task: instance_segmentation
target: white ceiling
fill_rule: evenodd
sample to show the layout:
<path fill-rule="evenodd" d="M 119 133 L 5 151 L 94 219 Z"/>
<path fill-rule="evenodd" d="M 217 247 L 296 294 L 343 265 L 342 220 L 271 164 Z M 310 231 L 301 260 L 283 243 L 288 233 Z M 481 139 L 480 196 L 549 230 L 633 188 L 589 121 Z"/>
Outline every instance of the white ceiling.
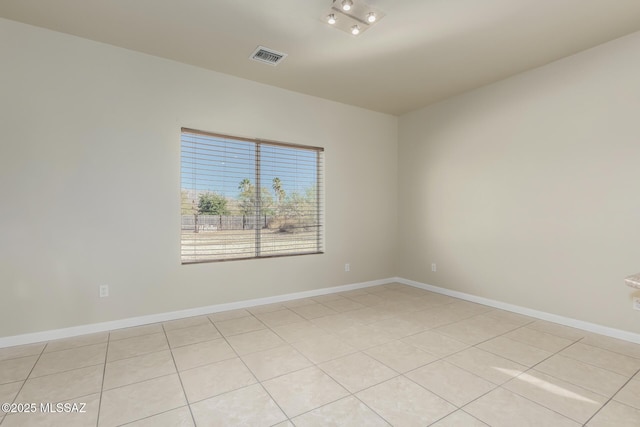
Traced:
<path fill-rule="evenodd" d="M 320 19 L 332 4 L 331 0 L 0 0 L 0 17 L 51 29 L 280 87 L 369 109 L 398 115 L 465 91 L 487 84 L 640 30 L 640 0 L 365 0 L 386 13 L 386 17 L 361 36 L 355 37 L 329 26 Z M 247 59 L 259 44 L 289 54 L 277 68 Z"/>

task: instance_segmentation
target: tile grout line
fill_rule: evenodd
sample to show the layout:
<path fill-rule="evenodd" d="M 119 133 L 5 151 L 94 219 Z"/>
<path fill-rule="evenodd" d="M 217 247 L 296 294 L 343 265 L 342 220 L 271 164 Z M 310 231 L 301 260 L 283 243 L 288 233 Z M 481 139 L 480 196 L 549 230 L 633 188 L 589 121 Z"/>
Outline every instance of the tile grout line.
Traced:
<path fill-rule="evenodd" d="M 378 383 L 366 387 L 354 393 L 347 389 L 328 372 L 327 372 L 319 366 L 321 364 L 316 364 L 314 365 L 335 382 L 342 387 L 352 396 L 368 408 L 374 413 L 390 425 L 393 425 L 384 416 L 376 411 L 358 397 L 356 394 L 377 386 L 383 383 L 397 378 L 402 377 L 415 384 L 426 391 L 435 395 L 453 406 L 458 410 L 459 407 L 441 396 L 417 383 L 405 375 L 407 373 L 421 368 L 442 359 L 440 358 L 432 361 L 406 372 L 400 372 L 392 368 L 382 361 L 366 353 L 366 350 L 392 342 L 402 342 L 401 340 L 407 337 L 400 337 L 381 344 L 372 346 L 364 349 L 358 349 L 354 352 L 321 362 L 321 363 L 325 363 L 356 354 L 361 354 L 374 360 L 383 366 L 397 374 Z M 308 411 L 302 414 L 311 412 L 319 408 L 330 404 L 345 398 L 344 397 Z M 421 351 L 424 351 L 410 344 L 404 343 Z M 412 334 L 415 335 L 426 332 L 426 330 Z M 444 416 L 450 415 L 450 413 Z"/>
<path fill-rule="evenodd" d="M 483 421 L 479 418 L 461 408 L 458 408 L 457 410 L 443 417 L 431 424 L 429 424 L 429 426 L 433 426 L 434 425 L 455 413 L 460 411 L 470 417 L 487 426 L 487 427 L 491 427 L 490 425 Z"/>
<path fill-rule="evenodd" d="M 570 344 L 568 344 L 537 363 L 533 365 L 521 373 L 497 386 L 497 387 L 468 403 L 462 407 L 465 407 L 489 393 L 499 388 L 516 395 L 532 403 L 557 414 L 569 420 L 579 423 L 581 422 L 572 418 L 544 405 L 533 400 L 515 391 L 510 390 L 504 387 L 504 385 L 533 370 L 537 366 L 549 359 L 557 355 L 565 349 L 575 344 L 576 340 Z M 574 386 L 585 390 L 586 391 L 591 391 L 578 385 L 546 373 L 542 372 L 543 374 L 548 375 L 561 381 L 564 381 Z M 596 413 L 606 405 L 606 403 L 601 406 Z"/>
<path fill-rule="evenodd" d="M 307 369 L 309 367 L 305 367 L 295 371 L 290 372 L 274 377 L 275 378 L 277 378 L 286 375 L 290 373 L 297 372 L 301 370 Z M 230 344 L 229 346 L 234 352 L 239 359 L 244 363 L 244 361 L 240 355 L 237 352 Z M 290 343 L 283 339 L 283 343 L 291 347 L 297 352 L 299 353 L 299 351 L 293 347 Z M 213 340 L 225 339 L 225 341 L 229 344 L 227 340 L 226 340 L 226 336 L 220 333 L 220 338 L 216 338 Z M 268 325 L 264 325 L 267 327 L 265 329 L 271 330 L 274 334 L 279 335 L 272 329 Z M 312 366 L 315 366 L 319 368 L 318 364 L 315 363 L 309 360 Z M 276 404 L 279 406 L 273 397 L 269 394 L 267 390 L 265 390 Z M 256 377 L 257 384 L 260 384 L 264 389 L 264 386 L 262 386 L 262 381 L 259 381 Z M 337 357 L 329 360 L 327 361 L 335 360 L 339 358 L 345 356 L 339 356 Z M 265 350 L 261 350 L 259 351 L 248 353 L 249 354 L 254 354 L 261 351 L 267 351 Z M 206 364 L 201 366 L 206 366 L 208 365 L 217 363 L 218 362 L 214 362 L 212 363 Z M 257 319 L 258 320 L 256 316 L 252 315 L 243 317 L 253 317 Z M 359 352 L 363 353 L 365 351 L 361 350 L 356 350 L 356 353 Z M 237 390 L 239 390 L 243 388 L 249 387 L 250 386 L 247 386 L 236 389 Z M 206 400 L 211 397 L 207 397 L 209 398 L 201 399 L 199 402 L 205 400 Z M 141 355 L 137 355 L 135 356 L 128 357 L 130 358 L 137 357 Z M 222 393 L 216 396 L 218 396 L 228 393 L 227 391 L 226 393 Z M 247 366 L 247 367 L 252 374 L 254 373 Z M 144 355 L 153 353 L 155 352 L 151 352 L 149 353 L 142 354 Z M 301 354 L 301 356 L 308 360 L 305 356 Z M 125 358 L 123 359 L 117 359 L 120 360 L 125 360 L 129 358 Z M 188 326 L 189 327 L 179 328 L 180 329 L 184 329 L 190 327 Z M 145 380 L 137 382 L 138 383 L 146 381 L 147 380 Z M 333 336 L 335 335 L 328 332 L 328 333 Z M 285 415 L 286 417 L 286 412 L 282 411 Z M 209 321 L 213 323 L 214 322 L 209 319 Z M 194 369 L 198 367 L 193 367 L 195 368 L 191 368 L 189 369 Z M 151 334 L 144 334 L 147 335 L 152 335 L 153 333 Z M 187 400 L 187 404 L 190 405 L 190 404 Z M 308 321 L 310 320 L 306 319 L 304 320 Z M 231 390 L 231 391 L 228 392 L 235 391 L 235 390 Z M 235 320 L 233 319 L 227 319 L 230 320 Z M 174 365 L 175 363 L 175 358 L 174 360 Z M 272 378 L 268 379 L 270 380 L 274 378 Z M 240 334 L 235 334 L 238 335 L 242 335 Z M 129 337 L 132 338 L 136 338 L 134 337 Z M 210 341 L 214 341 L 212 340 L 207 340 Z M 352 354 L 356 354 L 354 353 L 349 353 Z M 165 350 L 161 350 L 159 351 L 163 351 Z M 177 367 L 176 365 L 176 369 L 177 371 Z M 148 418 L 150 417 L 146 417 L 144 418 Z M 291 311 L 293 310 L 288 309 Z M 198 403 L 194 402 L 192 403 Z M 215 323 L 214 326 L 215 328 Z M 199 325 L 194 325 L 197 326 Z M 253 331 L 248 331 L 251 332 Z M 185 346 L 180 346 L 183 347 Z M 324 363 L 326 362 L 321 362 Z M 401 375 L 403 374 L 398 374 Z M 167 412 L 169 411 L 164 411 Z"/>
<path fill-rule="evenodd" d="M 107 339 L 107 345 L 105 353 L 105 357 L 102 377 L 98 407 L 96 421 L 96 427 L 99 427 L 101 408 L 104 388 L 104 383 L 106 375 L 106 367 L 110 341 L 111 334 L 112 333 L 108 332 Z"/>
<path fill-rule="evenodd" d="M 565 338 L 562 336 L 529 327 L 537 321 L 534 320 L 518 327 L 474 344 L 470 345 L 463 342 L 467 347 L 447 355 L 438 358 L 404 373 L 400 373 L 379 383 L 370 386 L 357 392 L 359 392 L 399 377 L 403 377 L 422 388 L 448 402 L 458 409 L 452 412 L 455 412 L 459 410 L 465 412 L 463 413 L 468 414 L 463 408 L 486 395 L 499 388 L 516 395 L 532 403 L 548 410 L 568 419 L 573 419 L 565 415 L 561 414 L 556 411 L 519 394 L 519 393 L 509 390 L 503 386 L 528 372 L 534 371 L 536 367 L 555 356 L 561 355 L 571 360 L 587 364 L 606 371 L 619 375 L 623 375 L 616 372 L 588 362 L 565 355 L 559 354 L 577 343 L 581 343 L 585 345 L 589 345 L 593 347 L 604 351 L 608 351 L 615 354 L 632 358 L 637 359 L 633 356 L 596 345 L 586 344 L 583 342 L 586 337 L 584 336 L 578 339 L 572 338 Z M 491 351 L 477 347 L 482 344 L 500 337 L 503 337 L 517 330 L 526 329 L 526 328 L 531 329 L 540 333 L 551 336 L 568 340 L 570 343 L 550 354 L 550 355 L 531 366 L 525 366 L 526 368 L 523 372 L 497 385 L 493 382 L 494 388 L 471 401 L 459 407 L 438 395 L 438 394 L 419 384 L 418 384 L 410 378 L 406 376 L 406 374 L 442 360 L 450 364 L 446 359 L 451 356 L 467 350 L 471 348 L 475 348 L 493 355 L 515 363 L 522 364 L 500 354 L 495 353 Z M 337 381 L 328 373 L 323 370 L 319 365 L 331 361 L 357 354 L 361 354 L 370 357 L 393 371 L 398 372 L 385 364 L 385 363 L 366 353 L 368 349 L 383 345 L 389 342 L 403 342 L 402 340 L 406 338 L 430 331 L 437 333 L 452 339 L 457 340 L 457 339 L 445 334 L 442 334 L 436 329 L 451 324 L 453 324 L 474 318 L 474 317 L 487 314 L 487 312 L 480 312 L 444 325 L 440 325 L 435 328 L 427 328 L 415 333 L 388 341 L 384 343 L 371 346 L 363 349 L 355 348 L 353 353 L 349 353 L 345 355 L 341 355 L 322 362 L 316 363 L 310 360 L 288 341 L 282 338 L 276 331 L 266 324 L 252 312 L 248 311 L 251 316 L 263 324 L 266 328 L 277 336 L 283 341 L 280 345 L 286 345 L 290 347 L 311 363 L 312 366 L 318 369 L 347 391 L 348 395 L 310 410 L 301 414 L 295 415 L 298 416 L 308 413 L 347 397 L 348 396 L 352 396 L 384 420 L 382 416 L 372 409 L 365 403 L 360 400 L 356 395 L 348 390 Z M 263 385 L 263 383 L 274 378 L 263 381 L 258 380 L 257 378 L 233 346 L 231 346 L 226 336 L 220 333 L 213 320 L 211 320 L 206 314 L 201 317 L 207 317 L 208 322 L 212 323 L 220 335 L 220 336 L 232 350 L 238 359 L 242 362 L 245 367 L 252 375 L 257 382 L 268 395 L 289 421 L 292 422 L 291 420 Z M 111 338 L 110 330 L 107 340 L 107 348 L 105 354 L 105 358 L 103 370 L 102 384 L 100 392 L 100 395 L 96 425 L 99 425 L 101 408 L 106 372 L 107 357 L 110 348 Z M 31 378 L 32 373 L 44 354 L 46 353 L 46 350 L 51 342 L 46 342 L 34 364 L 21 385 L 14 399 L 14 402 L 25 386 L 27 381 L 34 378 Z M 591 421 L 605 406 L 611 402 L 615 397 L 640 371 L 639 369 L 610 397 L 608 399 L 586 422 L 585 424 Z M 337 312 L 318 317 L 319 318 L 330 316 L 346 314 L 350 312 L 369 308 L 374 310 L 382 308 L 382 307 L 375 305 L 372 306 L 366 305 L 362 308 L 360 308 L 339 312 L 319 301 L 314 302 Z M 181 383 L 182 391 L 186 398 L 186 391 L 180 375 L 173 352 L 173 348 L 169 345 L 168 349 L 172 356 L 173 363 Z M 95 344 L 86 344 L 73 347 L 56 350 L 47 353 L 53 353 L 57 352 L 84 348 Z M 416 310 L 416 312 L 423 312 L 443 307 L 447 305 L 455 303 L 457 299 L 454 300 L 445 304 L 441 304 L 433 307 L 426 308 L 423 310 Z M 166 350 L 158 350 L 117 360 L 124 360 L 150 354 Z M 321 328 L 331 336 L 343 341 L 344 341 L 341 337 L 327 329 Z M 162 329 L 165 338 L 168 343 L 168 337 L 167 332 L 162 322 L 157 322 Z M 467 372 L 477 377 L 484 379 L 484 378 L 464 368 L 454 365 L 458 368 Z M 195 419 L 191 410 L 191 403 L 186 399 L 186 402 L 191 414 L 192 419 L 195 425 Z M 171 330 L 180 330 L 191 327 L 196 327 L 202 325 L 191 325 L 173 329 Z M 273 377 L 276 378 L 306 369 L 307 369 L 308 367 Z M 433 354 L 409 343 L 404 343 L 419 350 L 424 351 L 428 354 Z M 60 373 L 67 372 L 82 368 L 74 368 L 74 369 L 52 373 L 48 375 L 54 375 Z M 577 385 L 570 381 L 566 382 L 578 388 L 591 391 L 581 386 Z M 283 308 L 299 315 L 293 308 L 283 306 Z M 317 318 L 309 319 L 303 316 L 305 322 L 314 322 L 312 321 Z M 526 345 L 531 345 L 526 342 L 517 340 L 513 341 Z M 554 375 L 550 375 L 545 373 L 545 375 L 564 381 L 562 378 L 558 378 Z M 383 319 L 382 321 L 396 318 L 398 316 L 394 315 L 387 319 Z M 261 351 L 265 351 L 269 349 L 248 353 L 247 355 L 257 353 Z M 362 326 L 368 326 L 373 323 L 366 323 Z M 128 337 L 123 339 L 140 337 L 138 335 L 133 337 Z M 218 396 L 228 393 L 235 390 L 230 391 L 225 393 L 220 393 Z M 85 368 L 98 365 L 99 364 L 82 367 Z M 371 295 L 376 295 L 377 293 L 368 292 Z M 41 378 L 47 376 L 47 375 L 45 375 L 35 378 Z M 161 413 L 169 412 L 171 410 L 160 412 Z M 444 419 L 451 414 L 451 413 L 443 417 Z M 140 336 L 151 335 L 149 334 L 143 334 Z M 5 417 L 2 422 L 6 421 L 7 417 Z M 188 344 L 180 347 L 188 346 L 192 344 Z M 146 381 L 147 380 L 138 381 L 138 383 Z M 540 348 L 535 345 L 531 347 Z M 500 309 L 495 309 L 492 311 L 497 311 Z M 144 418 L 147 418 L 154 416 L 152 415 Z M 351 299 L 348 297 L 344 297 L 342 298 Z M 229 321 L 234 319 L 225 319 Z M 217 340 L 221 338 L 215 338 L 214 340 Z M 238 390 L 246 387 L 241 387 Z M 397 303 L 400 304 L 402 300 Z M 214 341 L 212 340 L 205 340 L 208 341 Z M 119 340 L 113 340 L 114 342 Z M 433 422 L 438 422 L 438 420 Z"/>
<path fill-rule="evenodd" d="M 101 345 L 107 343 L 105 342 L 96 342 L 94 343 L 86 344 L 71 346 L 72 347 L 63 348 L 55 350 L 48 351 L 48 352 L 43 350 L 43 354 L 52 354 L 64 351 L 68 351 L 73 350 L 85 348 L 87 347 Z M 47 342 L 47 345 L 51 343 L 52 342 Z M 106 334 L 109 335 L 109 333 Z"/>
<path fill-rule="evenodd" d="M 388 381 L 395 379 L 404 375 L 388 366 L 382 362 L 365 353 L 364 350 L 360 350 L 357 352 L 346 355 L 320 363 L 324 363 L 336 360 L 342 357 L 347 357 L 356 354 L 360 353 L 366 356 L 371 358 L 397 374 L 392 377 L 375 384 L 373 384 L 360 390 L 356 392 L 352 392 L 344 386 L 329 373 L 322 369 L 318 364 L 314 365 L 337 384 L 348 392 L 349 396 L 346 396 L 321 406 L 321 407 L 338 401 L 350 396 L 355 398 L 356 399 L 368 408 L 374 413 L 390 425 L 392 425 L 386 418 L 372 408 L 359 398 L 356 394 L 381 384 Z M 311 412 L 319 408 L 314 408 L 304 413 Z M 303 414 L 297 415 L 299 416 Z"/>
<path fill-rule="evenodd" d="M 235 353 L 237 357 L 254 378 L 256 382 L 275 404 L 281 412 L 286 418 L 286 420 L 291 420 L 287 414 L 280 405 L 248 366 L 234 347 L 229 342 L 226 336 L 218 329 L 213 321 L 210 318 L 209 320 L 218 331 L 229 347 Z M 266 328 L 277 336 L 281 339 L 278 335 L 261 320 L 254 315 L 252 313 L 251 316 L 263 324 Z M 228 393 L 236 390 L 232 390 L 226 393 Z M 251 386 L 251 385 L 243 387 L 244 388 Z M 225 393 L 221 393 L 220 395 L 227 394 Z"/>
<path fill-rule="evenodd" d="M 609 372 L 609 373 L 624 377 L 624 375 L 596 365 L 577 359 L 559 353 L 570 347 L 575 344 L 575 342 L 568 345 L 559 350 L 555 353 L 539 362 L 534 365 L 526 371 L 532 370 L 539 365 L 555 356 L 560 356 L 571 360 L 577 362 L 581 363 Z M 544 374 L 554 378 L 558 380 L 563 381 L 585 390 L 602 396 L 607 398 L 607 395 L 587 389 L 587 388 L 564 379 L 552 374 L 541 371 Z M 629 378 L 632 379 L 635 374 L 634 374 Z"/>
<path fill-rule="evenodd" d="M 638 366 L 640 366 L 640 359 L 635 358 L 635 357 L 620 353 L 588 344 L 583 343 L 581 342 L 583 338 L 582 338 L 569 345 L 565 347 L 560 351 L 563 351 L 572 346 L 579 343 L 580 344 L 598 349 L 598 350 L 607 351 L 615 354 L 619 356 L 628 357 L 626 358 L 634 359 L 638 361 Z M 589 361 L 581 360 L 569 355 L 562 354 L 561 356 L 580 362 L 590 365 L 597 368 L 602 369 L 615 374 L 623 376 L 627 375 L 602 366 L 597 365 Z"/>
<path fill-rule="evenodd" d="M 285 344 L 290 347 L 308 361 L 312 365 L 310 366 L 293 371 L 285 373 L 269 379 L 264 381 L 267 381 L 285 376 L 295 372 L 299 372 L 309 368 L 314 367 L 322 372 L 330 378 L 337 384 L 345 390 L 349 394 L 346 396 L 344 396 L 315 408 L 313 408 L 300 414 L 297 414 L 294 418 L 305 414 L 313 411 L 320 408 L 336 402 L 345 398 L 351 396 L 357 399 L 361 402 L 360 399 L 347 389 L 328 373 L 322 369 L 319 365 L 320 363 L 324 363 L 354 354 L 361 353 L 365 354 L 363 350 L 356 350 L 356 352 L 345 355 L 339 356 L 335 358 L 325 361 L 318 363 L 316 363 L 309 359 L 294 346 L 286 340 L 268 325 L 265 324 L 266 328 L 269 330 L 281 339 L 282 339 Z M 256 379 L 260 385 L 279 408 L 286 417 L 289 422 L 293 423 L 293 421 L 281 407 L 275 399 L 269 392 L 264 385 L 262 380 L 260 381 L 246 364 L 242 358 L 230 344 L 228 343 L 230 347 L 234 350 L 239 358 Z M 288 310 L 300 316 L 301 315 L 294 310 L 290 308 L 285 308 Z M 369 408 L 377 415 L 386 421 L 381 415 Z M 312 323 L 312 319 L 308 319 L 302 316 L 306 321 Z M 254 315 L 252 316 L 256 318 L 264 324 L 265 323 Z M 252 354 L 259 353 L 261 351 L 257 351 L 247 354 Z M 332 336 L 336 335 L 328 332 L 327 333 Z M 343 313 L 335 313 L 332 315 L 341 314 Z M 326 331 L 326 329 L 322 328 L 321 329 Z M 265 350 L 260 350 L 262 351 L 266 351 L 270 349 Z M 222 337 L 226 340 L 225 336 Z M 319 316 L 322 317 L 327 317 L 325 316 Z M 392 377 L 396 378 L 397 376 Z M 390 369 L 392 368 L 386 367 Z M 365 404 L 365 406 L 369 406 Z"/>
<path fill-rule="evenodd" d="M 192 409 L 189 403 L 189 400 L 186 393 L 183 382 L 174 357 L 172 348 L 167 335 L 167 332 L 163 325 L 161 325 L 169 350 L 176 373 L 180 383 L 187 407 L 188 407 L 191 418 L 195 426 L 197 425 L 193 413 Z M 178 408 L 173 408 L 176 409 Z M 159 414 L 154 414 L 157 415 Z"/>
<path fill-rule="evenodd" d="M 13 399 L 11 403 L 15 403 L 17 399 L 30 377 L 32 373 L 43 354 L 49 342 L 47 341 L 42 349 L 39 354 L 35 362 L 27 375 L 24 379 L 21 385 Z M 6 413 L 0 423 L 2 425 L 11 414 Z M 31 356 L 23 356 L 26 357 L 33 357 Z M 13 360 L 12 358 L 7 360 Z"/>
<path fill-rule="evenodd" d="M 387 368 L 397 373 L 398 374 L 379 383 L 373 384 L 358 391 L 357 393 L 373 388 L 387 381 L 402 377 L 428 392 L 433 394 L 439 398 L 455 407 L 456 409 L 450 413 L 446 414 L 443 418 L 447 417 L 452 413 L 462 408 L 431 390 L 430 390 L 406 376 L 407 373 L 417 370 L 439 361 L 445 361 L 444 359 L 449 356 L 468 349 L 473 346 L 470 346 L 448 355 L 440 357 L 406 372 L 400 372 L 394 369 L 375 357 L 368 354 L 364 351 L 371 348 L 377 347 L 375 345 L 366 349 L 358 350 L 357 352 L 337 357 L 324 362 L 324 363 L 354 354 L 361 353 L 366 356 L 370 357 Z M 411 344 L 405 343 L 402 339 L 432 330 L 433 329 L 425 329 L 425 330 L 409 335 L 391 340 L 385 343 L 379 345 L 383 345 L 392 342 L 402 342 L 420 351 L 425 351 L 427 354 L 434 355 Z M 361 402 L 387 423 L 392 424 L 376 411 L 359 398 L 356 393 L 351 393 L 349 394 Z M 333 378 L 329 373 L 324 371 L 320 366 L 315 365 L 320 369 L 337 383 L 341 385 L 338 381 Z M 483 378 L 474 373 L 462 368 L 458 367 L 481 379 Z M 493 384 L 496 387 L 484 394 L 486 394 L 501 386 Z M 461 321 L 476 316 L 474 315 L 467 318 L 459 320 Z M 310 412 L 318 408 L 315 408 L 306 412 Z"/>
<path fill-rule="evenodd" d="M 118 427 L 122 427 L 137 423 L 143 420 L 146 420 L 156 416 L 166 414 L 172 411 L 183 408 L 188 407 L 188 405 L 184 405 L 179 407 L 166 410 L 163 411 L 158 413 L 146 416 L 136 420 L 129 421 L 123 424 L 118 425 Z"/>
<path fill-rule="evenodd" d="M 54 372 L 49 373 L 29 378 L 34 380 L 37 379 L 49 377 L 55 375 L 72 372 L 80 369 L 84 369 L 99 366 L 105 363 L 106 362 L 100 362 L 94 364 L 72 368 Z"/>
<path fill-rule="evenodd" d="M 635 376 L 639 373 L 640 373 L 640 369 L 638 369 L 615 393 L 591 416 L 583 425 L 585 426 L 614 399 L 617 394 L 632 381 Z M 627 406 L 629 405 L 624 405 Z"/>
<path fill-rule="evenodd" d="M 390 425 L 388 426 L 392 426 L 394 425 L 381 414 L 376 411 L 372 408 L 365 402 L 359 398 L 356 394 L 351 395 L 375 414 L 378 416 L 388 424 Z"/>
<path fill-rule="evenodd" d="M 528 367 L 505 357 L 477 347 L 478 345 L 510 333 L 516 330 L 524 328 L 534 322 L 530 322 L 528 323 L 488 339 L 472 345 L 470 345 L 461 341 L 460 342 L 469 346 L 448 355 L 442 357 L 427 364 L 407 372 L 411 372 L 438 361 L 442 361 L 449 363 L 458 368 L 465 371 L 470 374 L 480 378 L 494 385 L 495 387 L 461 406 L 458 406 L 439 395 L 433 391 L 427 389 L 419 384 L 415 384 L 434 394 L 451 404 L 456 406 L 457 410 L 464 410 L 463 408 L 486 395 L 500 388 L 512 393 L 516 394 L 534 404 L 556 413 L 565 418 L 572 420 L 572 419 L 552 409 L 538 403 L 526 397 L 503 387 L 506 383 L 511 381 L 531 370 L 537 365 L 554 356 L 571 345 L 576 344 L 573 342 L 564 347 L 532 366 Z M 446 360 L 446 358 L 470 349 L 470 348 L 474 348 L 523 366 L 527 367 L 527 369 L 516 376 L 511 378 L 500 384 L 496 384 L 463 367 L 457 365 Z M 468 320 L 483 313 L 479 313 L 479 314 L 460 320 L 461 321 Z M 458 340 L 445 334 L 441 334 L 453 339 Z M 410 377 L 405 377 L 409 380 L 415 383 Z M 438 333 L 434 328 L 429 330 Z"/>
<path fill-rule="evenodd" d="M 614 353 L 618 355 L 625 356 L 640 361 L 640 354 L 638 357 L 615 350 L 598 345 L 593 343 L 583 342 L 590 335 L 585 335 L 577 341 L 584 345 L 590 346 L 598 349 L 608 351 Z M 629 344 L 636 344 L 634 343 L 625 341 L 625 343 Z M 617 338 L 608 337 L 604 337 L 614 340 Z M 592 332 L 588 333 L 594 335 L 600 335 Z"/>
<path fill-rule="evenodd" d="M 380 384 L 379 382 L 356 392 L 351 392 L 330 374 L 323 369 L 319 365 L 323 363 L 329 362 L 343 357 L 347 357 L 356 354 L 361 353 L 368 356 L 361 350 L 356 352 L 318 363 L 315 363 L 308 359 L 312 364 L 312 366 L 319 370 L 347 392 L 349 394 L 347 395 L 331 401 L 296 415 L 294 418 L 301 416 L 349 397 L 353 397 L 366 406 L 373 412 L 386 422 L 388 422 L 384 417 L 371 408 L 364 402 L 355 395 L 357 393 Z M 401 373 L 383 381 L 385 382 L 403 375 Z M 385 365 L 381 362 L 379 362 L 389 369 L 397 373 L 398 372 Z M 309 368 L 302 368 L 301 370 Z M 283 376 L 288 374 L 283 374 Z M 299 370 L 294 372 L 301 371 Z"/>
<path fill-rule="evenodd" d="M 157 350 L 147 351 L 141 353 L 112 360 L 109 363 L 119 362 L 122 361 L 148 355 L 159 352 L 164 351 L 170 350 L 170 346 L 168 344 L 168 339 L 167 341 L 167 348 Z M 166 340 L 166 335 L 161 332 L 154 332 L 154 333 L 128 338 L 126 339 L 131 339 L 140 338 L 153 335 L 158 335 L 163 334 Z M 115 342 L 124 341 L 122 340 L 115 340 Z"/>
<path fill-rule="evenodd" d="M 216 330 L 221 337 L 213 339 L 206 342 L 223 339 L 225 342 L 234 353 L 236 358 L 240 360 L 248 371 L 253 376 L 256 381 L 256 383 L 218 394 L 214 396 L 207 397 L 194 402 L 190 402 L 186 395 L 183 384 L 183 392 L 185 393 L 185 397 L 195 423 L 195 419 L 191 410 L 191 404 L 198 403 L 214 397 L 218 397 L 231 392 L 244 389 L 256 385 L 260 385 L 287 418 L 289 419 L 286 414 L 264 387 L 262 384 L 251 370 L 246 364 L 240 355 L 232 345 L 228 342 L 227 338 L 218 328 L 213 320 L 206 316 L 208 320 Z M 182 371 L 183 372 L 215 364 L 223 361 L 218 361 L 190 368 Z M 252 317 L 261 322 L 266 328 L 261 330 L 272 330 L 254 315 L 251 313 L 247 316 L 243 316 L 238 318 Z M 254 331 L 249 331 L 229 336 L 234 336 L 241 335 L 245 333 L 256 332 Z M 220 321 L 236 320 L 236 318 L 226 319 Z M 176 370 L 180 378 L 180 372 L 176 366 Z M 185 347 L 193 344 L 189 344 L 181 347 Z M 247 354 L 252 354 L 260 351 L 249 353 Z M 231 360 L 232 358 L 222 360 Z M 171 351 L 172 355 L 173 358 L 173 351 Z"/>

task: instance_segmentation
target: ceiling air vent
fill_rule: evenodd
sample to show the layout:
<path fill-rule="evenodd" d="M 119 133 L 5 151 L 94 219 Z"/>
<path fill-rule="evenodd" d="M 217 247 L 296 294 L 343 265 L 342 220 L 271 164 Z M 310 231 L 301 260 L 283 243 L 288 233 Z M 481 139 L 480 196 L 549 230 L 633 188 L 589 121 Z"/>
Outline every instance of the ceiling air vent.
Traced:
<path fill-rule="evenodd" d="M 274 66 L 278 64 L 285 58 L 286 58 L 287 54 L 279 52 L 262 46 L 258 46 L 255 51 L 251 54 L 250 59 L 268 64 Z"/>

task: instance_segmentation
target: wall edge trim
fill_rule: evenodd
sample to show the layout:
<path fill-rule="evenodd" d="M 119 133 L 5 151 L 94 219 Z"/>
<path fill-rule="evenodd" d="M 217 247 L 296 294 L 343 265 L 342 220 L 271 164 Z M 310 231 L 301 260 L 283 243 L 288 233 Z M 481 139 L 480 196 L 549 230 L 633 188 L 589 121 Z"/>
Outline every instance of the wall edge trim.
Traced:
<path fill-rule="evenodd" d="M 394 282 L 400 283 L 429 291 L 453 297 L 524 315 L 583 330 L 634 343 L 640 344 L 640 334 L 605 326 L 546 312 L 520 306 L 457 291 L 398 277 L 395 277 Z"/>
<path fill-rule="evenodd" d="M 4 337 L 0 337 L 0 348 L 22 345 L 73 337 L 81 335 L 103 332 L 119 329 L 138 326 L 196 316 L 212 314 L 224 311 L 253 307 L 260 305 L 276 303 L 299 299 L 359 289 L 386 284 L 393 283 L 394 278 L 383 279 L 316 289 L 273 296 L 193 308 L 175 311 L 141 316 L 64 328 L 16 335 Z"/>
<path fill-rule="evenodd" d="M 274 296 L 206 306 L 182 310 L 128 318 L 110 321 L 4 337 L 0 337 L 0 348 L 22 345 L 73 337 L 82 335 L 138 326 L 190 317 L 217 313 L 224 311 L 254 307 L 260 305 L 269 304 L 342 292 L 393 283 L 398 283 L 445 295 L 536 318 L 626 341 L 640 344 L 640 334 L 635 333 L 550 313 L 511 304 L 491 299 L 444 288 L 399 277 L 388 278 L 285 294 Z"/>

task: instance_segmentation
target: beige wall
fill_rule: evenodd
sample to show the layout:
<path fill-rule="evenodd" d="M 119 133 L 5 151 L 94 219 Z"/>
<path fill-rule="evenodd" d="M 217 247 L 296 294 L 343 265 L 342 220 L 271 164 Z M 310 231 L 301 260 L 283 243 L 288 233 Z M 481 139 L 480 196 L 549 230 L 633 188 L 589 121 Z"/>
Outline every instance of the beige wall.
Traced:
<path fill-rule="evenodd" d="M 105 45 L 0 19 L 0 48 L 0 127 L 3 131 L 0 156 L 0 337 L 67 327 L 397 276 L 632 332 L 640 332 L 640 313 L 630 309 L 631 291 L 622 284 L 624 276 L 640 271 L 640 204 L 637 168 L 640 157 L 640 79 L 640 37 L 638 33 L 515 77 L 397 118 L 303 95 Z M 182 126 L 230 134 L 322 146 L 326 148 L 326 255 L 181 266 L 179 258 L 179 133 Z M 111 297 L 98 299 L 98 285 L 110 284 Z M 343 272 L 343 263 L 351 262 L 351 273 Z M 437 262 L 438 272 L 430 272 L 430 262 Z"/>
<path fill-rule="evenodd" d="M 397 159 L 397 118 L 335 103 L 5 20 L 0 20 L 0 128 L 2 132 L 0 159 L 0 337 L 289 293 L 390 277 L 395 274 Z M 182 126 L 210 131 L 325 147 L 326 181 L 326 253 L 321 255 L 181 266 L 180 261 L 180 130 Z M 100 299 L 98 293 L 99 284 L 110 284 L 111 297 Z M 351 262 L 351 273 L 344 273 L 344 262 Z"/>
<path fill-rule="evenodd" d="M 399 123 L 399 276 L 500 301 L 633 332 L 640 332 L 640 312 L 631 310 L 631 289 L 623 285 L 623 278 L 640 270 L 640 33 L 634 34 L 526 73 L 402 116 Z M 437 273 L 431 273 L 430 263 L 437 262 Z"/>

